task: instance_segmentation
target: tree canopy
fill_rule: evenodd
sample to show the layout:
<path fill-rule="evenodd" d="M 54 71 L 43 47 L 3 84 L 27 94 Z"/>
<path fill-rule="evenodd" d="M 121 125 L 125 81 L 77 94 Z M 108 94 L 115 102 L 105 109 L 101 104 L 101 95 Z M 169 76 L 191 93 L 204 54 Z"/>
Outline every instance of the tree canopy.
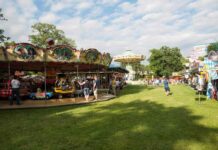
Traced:
<path fill-rule="evenodd" d="M 204 61 L 204 57 L 203 56 L 199 56 L 198 59 L 198 60 L 203 61 Z"/>
<path fill-rule="evenodd" d="M 163 46 L 159 49 L 150 49 L 151 55 L 149 59 L 150 65 L 149 65 L 151 69 L 157 77 L 158 76 L 168 76 L 172 75 L 172 72 L 176 72 L 182 70 L 183 68 L 183 64 L 182 62 L 183 58 L 181 52 L 180 54 L 180 49 L 176 47 L 175 48 L 171 48 L 166 46 Z"/>
<path fill-rule="evenodd" d="M 212 43 L 208 45 L 207 50 L 208 54 L 210 51 L 218 51 L 218 41 L 213 43 Z"/>
<path fill-rule="evenodd" d="M 71 39 L 66 37 L 64 33 L 64 31 L 57 29 L 55 25 L 44 23 L 37 23 L 33 25 L 32 26 L 32 30 L 33 34 L 29 36 L 30 38 L 31 43 L 41 47 L 46 47 L 47 43 L 46 40 L 49 38 L 53 38 L 56 42 L 56 44 L 63 44 L 71 46 L 75 48 L 76 48 L 76 44 L 74 40 Z"/>
<path fill-rule="evenodd" d="M 2 43 L 10 39 L 10 38 L 5 36 L 4 34 L 4 30 L 2 29 L 0 29 L 0 43 Z M 4 16 L 2 12 L 2 10 L 0 7 L 0 21 L 7 21 L 7 20 Z"/>

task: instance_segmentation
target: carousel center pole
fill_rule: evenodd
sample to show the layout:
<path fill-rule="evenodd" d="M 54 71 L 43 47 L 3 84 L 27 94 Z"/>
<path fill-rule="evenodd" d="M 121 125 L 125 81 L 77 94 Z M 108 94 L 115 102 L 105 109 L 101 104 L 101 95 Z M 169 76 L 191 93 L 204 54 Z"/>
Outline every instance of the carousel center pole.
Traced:
<path fill-rule="evenodd" d="M 46 49 L 44 52 L 44 79 L 45 77 L 44 83 L 45 97 L 45 104 L 46 102 L 47 96 L 46 98 L 47 91 L 47 87 L 46 82 L 47 72 L 46 59 Z"/>
<path fill-rule="evenodd" d="M 10 78 L 11 72 L 11 68 L 10 61 L 8 61 L 8 73 L 9 81 L 11 80 L 11 76 Z"/>
<path fill-rule="evenodd" d="M 76 65 L 77 71 L 77 80 L 79 76 L 78 73 L 78 65 Z"/>
<path fill-rule="evenodd" d="M 55 42 L 54 39 L 50 38 L 49 38 L 45 41 L 47 42 L 47 46 L 45 46 L 44 51 L 44 72 L 45 80 L 44 84 L 45 92 L 45 102 L 46 104 L 47 95 L 46 97 L 47 93 L 47 87 L 46 83 L 47 71 L 47 53 L 49 49 L 53 46 L 54 46 Z"/>

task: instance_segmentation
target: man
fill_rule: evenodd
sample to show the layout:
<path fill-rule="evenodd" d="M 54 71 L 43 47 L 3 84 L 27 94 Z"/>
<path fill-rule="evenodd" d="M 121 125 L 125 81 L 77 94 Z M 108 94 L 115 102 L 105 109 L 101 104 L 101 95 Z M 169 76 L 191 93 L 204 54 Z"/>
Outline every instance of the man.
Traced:
<path fill-rule="evenodd" d="M 167 96 L 170 94 L 170 90 L 168 81 L 166 77 L 164 75 L 164 79 L 163 82 L 165 91 Z"/>
<path fill-rule="evenodd" d="M 118 78 L 116 81 L 116 89 L 119 90 L 120 90 L 120 82 Z"/>
<path fill-rule="evenodd" d="M 14 76 L 14 77 L 11 82 L 12 90 L 12 98 L 10 100 L 10 105 L 13 105 L 13 100 L 16 96 L 16 104 L 19 105 L 20 105 L 20 91 L 19 93 L 20 87 L 20 81 L 19 81 L 17 76 Z"/>
<path fill-rule="evenodd" d="M 111 82 L 113 94 L 116 96 L 116 79 L 114 78 L 113 77 Z"/>
<path fill-rule="evenodd" d="M 96 100 L 98 100 L 98 93 L 99 85 L 99 81 L 97 77 L 98 76 L 95 76 L 93 82 L 93 91 L 95 99 Z"/>

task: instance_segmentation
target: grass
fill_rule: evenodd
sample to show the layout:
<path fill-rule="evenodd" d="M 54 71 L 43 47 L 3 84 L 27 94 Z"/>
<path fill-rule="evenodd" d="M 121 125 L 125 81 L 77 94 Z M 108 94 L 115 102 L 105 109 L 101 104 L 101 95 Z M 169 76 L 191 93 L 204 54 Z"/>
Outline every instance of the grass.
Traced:
<path fill-rule="evenodd" d="M 69 106 L 41 109 L 5 110 L 0 110 L 0 149 L 9 150 L 40 150 L 44 149 L 49 150 L 69 149 L 88 150 L 114 150 L 118 149 L 131 150 L 142 150 L 151 149 L 156 150 L 160 149 L 169 150 L 175 149 L 176 150 L 218 150 L 218 102 L 211 100 L 206 100 L 202 97 L 203 101 L 199 104 L 196 98 L 195 91 L 188 87 L 183 85 L 171 86 L 173 95 L 169 96 L 165 96 L 162 86 L 156 88 L 140 86 L 129 86 L 119 93 L 118 98 L 109 101 L 77 106 Z"/>

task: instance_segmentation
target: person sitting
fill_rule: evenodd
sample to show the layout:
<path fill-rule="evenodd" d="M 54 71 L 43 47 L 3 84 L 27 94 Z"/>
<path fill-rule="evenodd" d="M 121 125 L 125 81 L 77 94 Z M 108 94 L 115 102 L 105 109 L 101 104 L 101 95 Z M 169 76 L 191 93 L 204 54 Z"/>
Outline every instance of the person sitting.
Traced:
<path fill-rule="evenodd" d="M 36 94 L 35 94 L 37 98 L 44 98 L 45 96 L 45 92 L 42 92 L 41 88 L 37 88 L 37 90 Z"/>
<path fill-rule="evenodd" d="M 60 80 L 58 79 L 56 79 L 55 84 L 56 87 L 60 87 Z"/>
<path fill-rule="evenodd" d="M 62 90 L 66 90 L 67 88 L 66 79 L 62 78 L 61 78 L 59 83 L 59 87 L 63 88 L 62 89 Z"/>

